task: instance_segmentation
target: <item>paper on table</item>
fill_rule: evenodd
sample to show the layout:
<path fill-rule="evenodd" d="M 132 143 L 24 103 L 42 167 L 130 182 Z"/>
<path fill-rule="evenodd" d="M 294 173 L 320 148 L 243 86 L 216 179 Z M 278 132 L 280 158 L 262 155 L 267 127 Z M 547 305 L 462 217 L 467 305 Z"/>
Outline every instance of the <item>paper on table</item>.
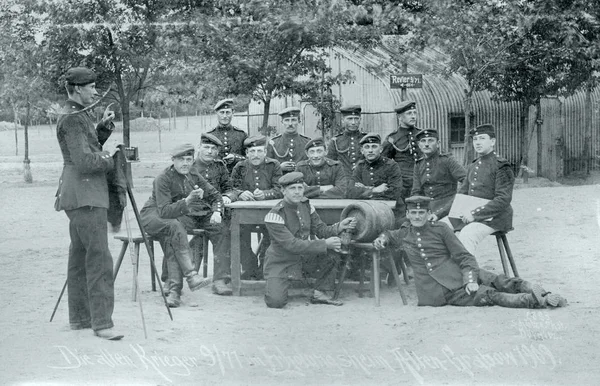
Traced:
<path fill-rule="evenodd" d="M 468 195 L 461 194 L 457 194 L 454 199 L 452 206 L 449 213 L 448 217 L 453 218 L 460 218 L 466 211 L 470 211 L 487 204 L 490 200 Z M 492 218 L 484 220 L 489 222 Z"/>

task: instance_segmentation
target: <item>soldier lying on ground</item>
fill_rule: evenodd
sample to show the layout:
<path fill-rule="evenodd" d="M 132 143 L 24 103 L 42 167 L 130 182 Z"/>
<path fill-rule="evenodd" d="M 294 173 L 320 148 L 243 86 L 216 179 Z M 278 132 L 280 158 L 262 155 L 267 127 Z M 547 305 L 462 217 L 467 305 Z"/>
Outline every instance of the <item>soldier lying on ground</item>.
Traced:
<path fill-rule="evenodd" d="M 399 230 L 385 231 L 373 242 L 376 249 L 383 249 L 389 244 L 400 246 L 404 249 L 413 266 L 419 306 L 441 306 L 445 305 L 468 306 L 486 306 L 495 305 L 514 308 L 535 308 L 558 307 L 566 305 L 566 300 L 559 295 L 547 292 L 540 286 L 518 278 L 508 278 L 504 275 L 499 275 L 480 269 L 473 255 L 463 246 L 450 228 L 444 224 L 428 222 L 428 217 L 431 213 L 429 209 L 430 197 L 414 196 L 405 200 L 407 207 L 407 217 L 409 221 L 404 223 Z"/>

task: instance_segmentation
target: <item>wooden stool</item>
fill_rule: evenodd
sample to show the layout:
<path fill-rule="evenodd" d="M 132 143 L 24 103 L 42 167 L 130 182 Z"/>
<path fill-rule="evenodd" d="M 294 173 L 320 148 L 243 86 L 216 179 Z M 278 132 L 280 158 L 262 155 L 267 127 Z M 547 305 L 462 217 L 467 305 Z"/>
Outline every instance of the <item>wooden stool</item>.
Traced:
<path fill-rule="evenodd" d="M 197 272 L 204 259 L 203 270 L 203 276 L 207 278 L 208 260 L 208 236 L 207 232 L 201 229 L 188 230 L 188 235 L 193 235 L 192 239 L 189 243 L 193 253 L 193 260 L 195 264 L 195 269 Z M 134 253 L 133 272 L 132 301 L 136 301 L 137 288 L 135 279 L 138 273 L 140 245 L 144 242 L 142 235 L 138 233 L 131 238 L 134 245 Z M 129 239 L 127 235 L 114 235 L 115 239 L 122 241 L 122 246 L 114 270 L 114 277 L 116 277 L 121 265 L 129 244 Z M 156 238 L 146 235 L 149 242 L 150 249 L 156 263 L 156 258 L 154 246 L 154 242 L 160 241 Z M 151 285 L 152 291 L 156 291 L 156 277 L 151 264 Z M 199 241 L 202 241 L 202 246 L 199 245 Z M 197 239 L 202 236 L 202 240 Z"/>
<path fill-rule="evenodd" d="M 508 277 L 510 277 L 510 274 L 507 261 L 507 257 L 515 277 L 519 277 L 518 271 L 506 236 L 507 232 L 503 231 L 499 231 L 492 233 L 496 238 L 498 248 L 504 273 Z"/>
<path fill-rule="evenodd" d="M 372 265 L 371 288 L 375 298 L 376 306 L 380 306 L 380 272 L 379 267 L 381 256 L 380 251 L 375 248 L 372 243 L 358 243 L 353 241 L 350 246 L 356 248 L 371 252 L 372 260 Z M 404 306 L 408 304 L 406 297 L 400 283 L 400 278 L 395 263 L 391 254 L 388 254 L 392 269 L 392 271 L 395 277 L 399 293 L 402 299 Z M 335 289 L 333 299 L 337 299 L 339 295 L 345 276 L 348 264 L 345 264 L 340 279 Z M 362 273 L 360 279 L 362 287 Z"/>

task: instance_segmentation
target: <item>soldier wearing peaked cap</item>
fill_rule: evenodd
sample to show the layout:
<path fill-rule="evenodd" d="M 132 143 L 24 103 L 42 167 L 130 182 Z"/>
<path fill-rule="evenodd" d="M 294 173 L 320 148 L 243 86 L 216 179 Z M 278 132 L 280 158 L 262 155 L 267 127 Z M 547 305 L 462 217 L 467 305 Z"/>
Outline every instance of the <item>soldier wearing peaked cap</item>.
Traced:
<path fill-rule="evenodd" d="M 430 197 L 433 200 L 431 204 L 431 216 L 430 220 L 435 221 L 448 215 L 457 191 L 458 183 L 465 179 L 466 173 L 465 169 L 457 162 L 451 154 L 441 153 L 439 147 L 440 145 L 438 131 L 434 129 L 425 129 L 420 131 L 416 134 L 416 138 L 423 157 L 417 160 L 414 170 L 413 179 L 413 184 L 411 192 L 413 196 L 418 195 Z"/>
<path fill-rule="evenodd" d="M 404 101 L 399 104 L 395 110 L 398 122 L 398 129 L 387 136 L 383 143 L 383 150 L 382 154 L 386 157 L 394 160 L 399 164 L 403 178 L 402 185 L 402 195 L 405 197 L 409 196 L 412 185 L 413 171 L 416 160 L 420 158 L 421 154 L 415 137 L 418 131 L 416 127 L 417 112 L 416 107 L 416 102 L 412 101 Z"/>
<path fill-rule="evenodd" d="M 231 177 L 234 189 L 238 200 L 249 201 L 279 199 L 282 195 L 278 181 L 282 174 L 279 162 L 266 156 L 266 136 L 252 136 L 243 141 L 246 148 L 246 159 L 240 162 L 234 167 Z M 259 279 L 263 276 L 259 269 L 258 258 L 252 251 L 250 235 L 255 226 L 243 225 L 240 232 L 241 248 L 241 260 L 243 272 L 242 279 Z M 268 245 L 268 235 L 265 228 L 261 225 L 261 230 L 263 234 L 263 244 Z"/>
<path fill-rule="evenodd" d="M 215 104 L 214 109 L 217 115 L 218 125 L 207 133 L 213 135 L 220 140 L 222 144 L 219 149 L 218 158 L 224 160 L 230 173 L 236 163 L 243 159 L 243 143 L 247 136 L 245 131 L 234 126 L 231 123 L 234 111 L 233 110 L 234 103 L 233 99 L 226 98 L 219 101 Z"/>
<path fill-rule="evenodd" d="M 462 216 L 462 224 L 456 228 L 460 229 L 463 225 L 459 236 L 460 240 L 471 254 L 475 254 L 477 244 L 487 236 L 497 231 L 508 231 L 512 229 L 513 210 L 511 206 L 512 195 L 514 184 L 514 173 L 508 160 L 497 155 L 495 151 L 496 137 L 494 126 L 490 124 L 485 124 L 477 127 L 470 132 L 477 157 L 467 168 L 467 176 L 459 189 L 458 193 L 490 200 L 487 204 L 465 212 Z"/>
<path fill-rule="evenodd" d="M 350 177 L 346 172 L 339 161 L 335 161 L 325 157 L 326 152 L 324 138 L 317 138 L 308 142 L 305 147 L 305 150 L 308 160 L 299 161 L 296 167 L 296 171 L 303 173 L 306 186 L 304 195 L 308 198 L 334 198 L 341 199 L 346 197 L 348 186 L 350 182 Z"/>
<path fill-rule="evenodd" d="M 540 308 L 564 306 L 567 301 L 558 295 L 547 292 L 540 286 L 517 277 L 510 278 L 480 269 L 475 258 L 461 243 L 450 228 L 440 222 L 428 222 L 430 197 L 414 196 L 406 199 L 407 210 L 406 215 L 408 220 L 399 229 L 385 232 L 374 241 L 375 248 L 382 249 L 389 245 L 402 248 L 406 253 L 413 267 L 419 306 L 441 306 L 445 305 L 468 306 L 488 306 L 495 305 L 514 308 Z"/>
<path fill-rule="evenodd" d="M 350 217 L 330 226 L 323 223 L 315 209 L 304 195 L 304 183 L 303 174 L 299 172 L 292 172 L 282 176 L 279 180 L 283 190 L 284 199 L 275 206 L 265 217 L 265 225 L 270 235 L 272 241 L 266 253 L 264 272 L 266 283 L 265 304 L 271 308 L 282 308 L 288 303 L 288 290 L 293 280 L 303 280 L 303 272 L 313 271 L 318 276 L 310 302 L 319 304 L 342 305 L 340 301 L 331 299 L 325 292 L 333 289 L 335 278 L 336 256 L 327 253 L 333 251 L 339 251 L 341 244 L 340 238 L 336 236 L 343 230 L 356 228 L 356 220 Z M 311 236 L 318 236 L 316 240 L 311 239 Z"/>
<path fill-rule="evenodd" d="M 230 264 L 230 248 L 229 228 L 223 224 L 223 196 L 192 167 L 195 150 L 193 144 L 183 144 L 174 148 L 171 153 L 172 164 L 161 172 L 154 180 L 152 194 L 140 212 L 142 224 L 148 234 L 159 239 L 164 252 L 168 270 L 165 286 L 168 292 L 167 304 L 171 307 L 177 307 L 182 303 L 180 298 L 183 285 L 183 277 L 186 278 L 190 290 L 194 291 L 210 284 L 211 279 L 199 277 L 192 260 L 192 252 L 188 242 L 187 231 L 200 228 L 206 231 L 213 246 L 215 281 L 227 276 Z"/>
<path fill-rule="evenodd" d="M 107 108 L 101 121 L 97 126 L 87 108 L 92 105 L 97 94 L 95 86 L 96 75 L 90 68 L 76 67 L 68 70 L 65 75 L 66 87 L 68 98 L 57 124 L 57 136 L 64 163 L 56 197 L 55 210 L 64 210 L 69 220 L 70 237 L 71 241 L 68 263 L 68 297 L 69 319 L 71 329 L 79 329 L 92 328 L 98 337 L 115 340 L 124 337 L 114 331 L 112 318 L 114 303 L 113 261 L 108 246 L 107 210 L 109 206 L 109 196 L 107 180 L 107 173 L 113 170 L 115 166 L 110 152 L 103 149 L 103 145 L 111 134 L 114 127 L 114 113 Z"/>
<path fill-rule="evenodd" d="M 295 170 L 296 165 L 299 161 L 307 159 L 304 151 L 304 147 L 311 138 L 298 133 L 298 126 L 300 122 L 300 108 L 291 106 L 283 110 L 279 114 L 283 127 L 283 133 L 275 136 L 268 142 L 267 151 L 267 156 L 280 162 L 283 174 Z"/>
<path fill-rule="evenodd" d="M 360 131 L 360 127 L 362 108 L 358 105 L 343 106 L 340 110 L 342 121 L 343 132 L 333 137 L 329 143 L 327 155 L 329 159 L 340 161 L 347 174 L 351 175 L 353 169 L 359 160 L 363 159 L 359 143 L 361 139 L 367 133 Z"/>

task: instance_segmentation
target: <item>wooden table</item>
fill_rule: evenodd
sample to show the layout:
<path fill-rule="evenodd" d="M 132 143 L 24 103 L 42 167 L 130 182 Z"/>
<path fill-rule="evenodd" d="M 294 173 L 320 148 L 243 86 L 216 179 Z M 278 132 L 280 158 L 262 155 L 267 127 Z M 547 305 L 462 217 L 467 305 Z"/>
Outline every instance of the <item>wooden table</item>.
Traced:
<path fill-rule="evenodd" d="M 225 205 L 231 212 L 231 274 L 233 294 L 237 296 L 241 296 L 241 269 L 240 264 L 241 260 L 240 253 L 240 227 L 247 224 L 254 225 L 259 225 L 264 224 L 264 217 L 275 205 L 282 200 L 276 200 L 254 201 L 239 201 Z M 316 209 L 322 221 L 329 225 L 331 225 L 339 221 L 343 209 L 350 204 L 359 200 L 341 199 L 311 199 L 310 202 Z M 393 209 L 396 203 L 395 201 L 380 201 L 387 204 Z"/>

